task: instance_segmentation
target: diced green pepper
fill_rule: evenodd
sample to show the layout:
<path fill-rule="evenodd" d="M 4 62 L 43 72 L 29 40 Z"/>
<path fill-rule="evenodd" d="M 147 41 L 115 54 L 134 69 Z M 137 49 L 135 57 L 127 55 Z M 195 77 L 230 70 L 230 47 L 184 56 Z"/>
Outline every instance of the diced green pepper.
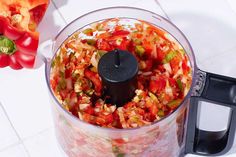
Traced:
<path fill-rule="evenodd" d="M 182 100 L 181 99 L 178 99 L 174 100 L 168 103 L 167 106 L 171 108 L 172 109 L 176 107 L 180 104 Z"/>
<path fill-rule="evenodd" d="M 57 92 L 58 91 L 66 89 L 66 82 L 64 78 L 62 79 L 60 79 L 56 88 L 57 88 Z"/>
<path fill-rule="evenodd" d="M 159 110 L 157 114 L 159 117 L 164 117 L 164 115 L 165 115 L 163 110 Z"/>
<path fill-rule="evenodd" d="M 158 102 L 158 100 L 156 96 L 151 92 L 148 92 L 148 93 L 150 97 L 154 102 Z"/>
<path fill-rule="evenodd" d="M 180 52 L 183 56 L 185 54 L 185 50 L 184 49 L 180 49 Z"/>
<path fill-rule="evenodd" d="M 70 101 L 70 99 L 69 98 L 65 98 L 64 103 L 64 104 L 68 105 Z"/>
<path fill-rule="evenodd" d="M 117 157 L 124 157 L 126 155 L 124 153 L 120 153 L 115 156 Z"/>
<path fill-rule="evenodd" d="M 117 157 L 124 157 L 125 155 L 125 153 L 120 152 L 120 150 L 118 146 L 112 146 L 112 151 L 116 156 Z"/>
<path fill-rule="evenodd" d="M 61 71 L 59 71 L 59 75 L 61 78 L 65 78 L 65 72 Z"/>
<path fill-rule="evenodd" d="M 53 60 L 51 64 L 51 68 L 54 68 L 56 63 L 55 64 L 55 60 Z"/>
<path fill-rule="evenodd" d="M 177 52 L 175 51 L 170 51 L 165 57 L 163 61 L 163 64 L 169 63 L 177 54 Z"/>
<path fill-rule="evenodd" d="M 108 52 L 105 51 L 103 50 L 98 50 L 98 54 L 100 58 L 101 57 Z"/>
<path fill-rule="evenodd" d="M 94 92 L 94 90 L 92 89 L 88 89 L 90 90 L 85 91 L 86 94 L 90 96 L 92 96 Z"/>
<path fill-rule="evenodd" d="M 183 85 L 180 79 L 178 78 L 176 81 L 179 89 L 180 89 L 181 92 L 183 92 Z"/>
<path fill-rule="evenodd" d="M 96 44 L 96 40 L 92 39 L 85 39 L 87 40 L 87 44 L 93 46 Z"/>
<path fill-rule="evenodd" d="M 99 31 L 103 31 L 104 30 L 103 25 L 99 23 L 96 27 L 97 30 Z"/>
<path fill-rule="evenodd" d="M 112 146 L 112 152 L 116 154 L 119 153 L 119 148 L 116 146 Z"/>
<path fill-rule="evenodd" d="M 142 95 L 138 95 L 138 99 L 140 100 L 144 97 Z"/>
<path fill-rule="evenodd" d="M 142 57 L 145 51 L 145 49 L 140 45 L 136 45 L 135 47 L 135 51 L 138 56 Z"/>
<path fill-rule="evenodd" d="M 59 64 L 60 62 L 60 56 L 58 54 L 52 62 L 51 65 L 52 69 L 54 66 Z"/>
<path fill-rule="evenodd" d="M 136 45 L 140 45 L 142 43 L 141 39 L 134 39 L 133 41 Z"/>
<path fill-rule="evenodd" d="M 88 28 L 82 31 L 82 32 L 87 35 L 90 36 L 93 34 L 93 29 L 92 28 Z"/>

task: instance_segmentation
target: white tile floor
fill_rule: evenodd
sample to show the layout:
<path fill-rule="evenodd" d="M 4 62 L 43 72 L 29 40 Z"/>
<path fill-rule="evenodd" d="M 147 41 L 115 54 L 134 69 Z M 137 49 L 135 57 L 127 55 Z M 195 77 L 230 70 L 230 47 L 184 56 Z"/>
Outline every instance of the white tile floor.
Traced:
<path fill-rule="evenodd" d="M 29 157 L 29 155 L 26 150 L 24 146 L 21 144 L 17 145 L 15 145 L 11 147 L 7 148 L 0 152 L 0 156 L 3 157 Z"/>
<path fill-rule="evenodd" d="M 30 155 L 30 156 L 35 157 L 60 157 L 61 155 L 61 151 L 58 146 L 56 139 L 54 135 L 54 131 L 53 128 L 52 128 L 41 132 L 41 133 L 31 138 L 24 140 L 24 142 L 23 142 Z M 48 144 L 45 144 L 46 143 Z"/>
<path fill-rule="evenodd" d="M 54 37 L 65 25 L 77 17 L 92 10 L 104 7 L 113 6 L 133 6 L 150 10 L 168 18 L 182 30 L 189 40 L 195 52 L 198 66 L 204 70 L 229 76 L 236 77 L 236 10 L 236 4 L 235 0 L 197 0 L 199 1 L 191 0 L 123 0 L 88 0 L 84 1 L 72 0 L 55 0 L 51 4 L 42 23 L 40 24 L 39 29 L 41 33 L 41 42 Z M 58 147 L 54 134 L 52 125 L 52 120 L 46 85 L 44 75 L 44 65 L 40 68 L 35 70 L 30 70 L 12 71 L 10 68 L 0 69 L 0 103 L 0 157 L 63 157 Z M 224 157 L 236 157 L 236 143 L 233 149 Z M 192 157 L 195 155 L 186 155 Z"/>
<path fill-rule="evenodd" d="M 7 147 L 9 147 L 18 143 L 19 143 L 19 139 L 16 134 L 15 130 L 13 129 L 11 124 L 8 119 L 4 109 L 3 108 L 2 104 L 0 104 L 0 125 L 1 123 L 0 128 L 0 150 L 2 150 Z"/>

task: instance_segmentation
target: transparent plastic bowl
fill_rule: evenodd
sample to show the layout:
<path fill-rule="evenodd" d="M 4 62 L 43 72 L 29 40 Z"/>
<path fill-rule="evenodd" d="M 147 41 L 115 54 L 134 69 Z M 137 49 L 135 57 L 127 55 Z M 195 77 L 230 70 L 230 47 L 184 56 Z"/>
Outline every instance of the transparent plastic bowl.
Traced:
<path fill-rule="evenodd" d="M 137 128 L 127 129 L 119 129 L 103 128 L 89 124 L 78 119 L 62 107 L 55 97 L 51 88 L 50 87 L 50 75 L 51 59 L 46 61 L 46 78 L 51 100 L 53 114 L 56 134 L 59 143 L 66 154 L 70 157 L 121 157 L 125 156 L 136 157 L 174 157 L 183 156 L 185 153 L 185 146 L 188 114 L 189 112 L 191 94 L 196 81 L 197 75 L 196 73 L 197 69 L 196 63 L 193 51 L 188 41 L 181 31 L 176 26 L 166 19 L 152 12 L 146 10 L 128 7 L 114 7 L 110 8 L 106 8 L 91 12 L 78 18 L 65 27 L 56 37 L 53 41 L 52 51 L 54 55 L 66 39 L 72 34 L 85 26 L 95 22 L 111 18 L 129 18 L 147 21 L 153 25 L 161 28 L 170 33 L 182 46 L 185 50 L 190 60 L 192 71 L 192 83 L 191 88 L 181 104 L 174 112 L 161 120 L 150 125 Z"/>

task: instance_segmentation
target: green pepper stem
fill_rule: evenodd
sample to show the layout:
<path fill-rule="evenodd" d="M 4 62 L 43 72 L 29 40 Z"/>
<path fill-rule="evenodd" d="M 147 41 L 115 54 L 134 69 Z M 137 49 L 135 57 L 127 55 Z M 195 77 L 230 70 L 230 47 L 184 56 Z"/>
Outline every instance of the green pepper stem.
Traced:
<path fill-rule="evenodd" d="M 14 42 L 15 41 L 13 41 L 5 36 L 1 35 L 3 36 L 0 36 L 0 53 L 4 53 L 5 54 L 10 55 L 14 54 L 16 50 L 16 46 Z"/>

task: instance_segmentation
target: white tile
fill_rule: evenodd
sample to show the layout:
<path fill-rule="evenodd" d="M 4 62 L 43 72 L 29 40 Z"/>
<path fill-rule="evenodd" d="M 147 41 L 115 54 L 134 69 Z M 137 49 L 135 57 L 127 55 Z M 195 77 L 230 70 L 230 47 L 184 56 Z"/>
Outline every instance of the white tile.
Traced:
<path fill-rule="evenodd" d="M 159 0 L 160 3 L 164 10 L 170 18 L 174 24 L 175 24 L 182 30 L 189 40 L 195 52 L 196 56 L 200 61 L 208 59 L 221 53 L 221 52 L 233 47 L 236 45 L 236 14 L 232 10 L 229 5 L 225 0 L 190 0 Z"/>
<path fill-rule="evenodd" d="M 235 47 L 231 49 L 230 49 L 223 53 L 217 56 L 216 56 L 204 61 L 202 64 L 202 69 L 210 72 L 215 73 L 232 77 L 236 78 L 236 52 L 235 54 L 236 47 Z"/>
<path fill-rule="evenodd" d="M 76 18 L 90 11 L 106 7 L 119 6 L 127 6 L 139 0 L 87 0 L 83 1 L 73 0 L 54 0 L 55 3 L 57 7 L 65 19 L 68 23 L 75 19 Z"/>
<path fill-rule="evenodd" d="M 0 150 L 1 150 L 9 146 L 18 142 L 19 142 L 19 140 L 10 123 L 3 110 L 1 106 L 1 102 L 0 105 Z"/>
<path fill-rule="evenodd" d="M 138 1 L 133 3 L 129 6 L 145 9 L 151 11 L 162 16 L 165 16 L 159 5 L 154 1 L 156 0 L 140 0 Z"/>
<path fill-rule="evenodd" d="M 32 138 L 28 139 L 24 141 L 24 144 L 31 157 L 64 157 L 61 152 L 57 142 L 54 134 L 54 130 L 52 129 L 50 129 Z"/>
<path fill-rule="evenodd" d="M 43 19 L 39 25 L 37 30 L 40 32 L 40 43 L 45 40 L 54 38 L 58 33 L 66 24 L 63 20 L 59 13 L 56 9 L 53 3 L 50 3 L 50 4 L 47 10 Z"/>
<path fill-rule="evenodd" d="M 25 138 L 33 135 L 52 126 L 52 119 L 48 94 L 48 91 L 44 75 L 44 65 L 41 68 L 33 70 L 24 70 L 14 71 L 10 68 L 0 69 L 0 74 L 1 72 L 0 79 L 1 84 L 0 93 L 0 99 L 5 108 L 14 127 L 17 131 L 21 138 Z"/>
<path fill-rule="evenodd" d="M 227 0 L 227 1 L 229 5 L 236 14 L 236 1 L 234 0 Z"/>
<path fill-rule="evenodd" d="M 13 147 L 12 147 L 0 152 L 0 157 L 28 157 L 27 153 L 24 148 L 24 146 L 20 144 L 21 145 L 17 145 Z"/>

